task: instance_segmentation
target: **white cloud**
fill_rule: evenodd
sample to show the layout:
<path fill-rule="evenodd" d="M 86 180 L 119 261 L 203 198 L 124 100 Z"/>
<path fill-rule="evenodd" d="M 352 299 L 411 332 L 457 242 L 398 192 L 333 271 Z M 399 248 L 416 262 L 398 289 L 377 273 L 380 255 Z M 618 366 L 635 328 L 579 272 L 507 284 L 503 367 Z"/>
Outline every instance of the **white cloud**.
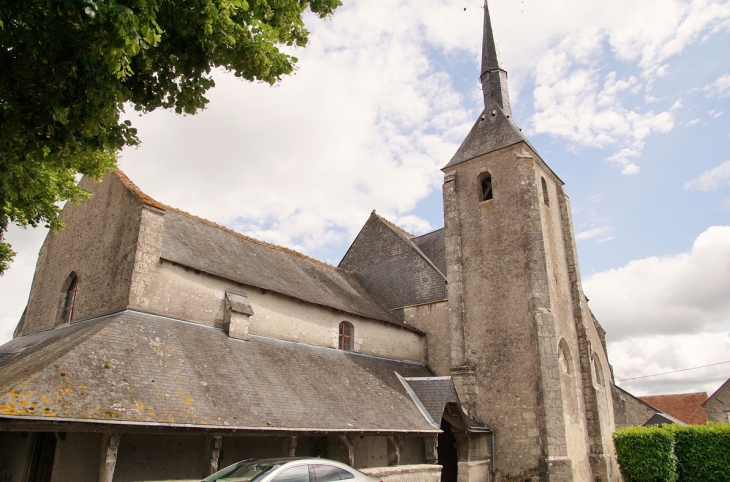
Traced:
<path fill-rule="evenodd" d="M 685 190 L 699 190 L 705 192 L 714 191 L 723 185 L 730 185 L 730 160 L 728 160 L 719 165 L 704 172 L 698 177 L 688 182 L 684 185 Z"/>
<path fill-rule="evenodd" d="M 654 257 L 633 261 L 623 267 L 595 274 L 584 280 L 585 292 L 591 300 L 591 308 L 599 320 L 607 329 L 609 341 L 615 342 L 638 336 L 668 334 L 694 334 L 711 331 L 725 332 L 730 330 L 730 232 L 730 226 L 714 226 L 699 235 L 692 247 L 691 251 L 672 256 Z"/>
<path fill-rule="evenodd" d="M 619 385 L 636 395 L 674 393 L 693 391 L 713 391 L 727 378 L 730 364 L 660 376 L 627 381 L 620 380 L 651 375 L 716 363 L 730 360 L 730 264 L 730 226 L 713 226 L 697 237 L 691 251 L 671 256 L 646 258 L 630 262 L 626 266 L 589 276 L 583 283 L 592 310 L 607 332 L 609 356 Z"/>
<path fill-rule="evenodd" d="M 724 114 L 724 111 L 710 110 L 709 109 L 708 114 L 711 118 L 718 118 Z"/>
<path fill-rule="evenodd" d="M 591 229 L 580 232 L 576 235 L 576 240 L 585 240 L 589 239 L 594 238 L 603 234 L 607 231 L 607 227 L 599 227 Z"/>
<path fill-rule="evenodd" d="M 702 120 L 698 118 L 696 118 L 687 122 L 688 127 L 689 126 L 693 126 L 697 124 Z"/>
<path fill-rule="evenodd" d="M 624 80 L 617 79 L 616 72 L 610 72 L 600 84 L 598 71 L 582 69 L 571 69 L 573 64 L 566 54 L 553 53 L 544 57 L 537 69 L 545 74 L 538 77 L 535 92 L 535 113 L 531 119 L 534 131 L 564 138 L 577 145 L 599 148 L 618 147 L 618 151 L 606 159 L 621 166 L 623 175 L 637 174 L 640 168 L 632 161 L 639 157 L 649 135 L 670 132 L 674 125 L 672 109 L 657 113 L 653 111 L 638 113 L 623 107 L 618 97 L 619 93 L 631 88 L 637 81 L 634 77 Z"/>
<path fill-rule="evenodd" d="M 713 97 L 724 98 L 730 96 L 730 74 L 725 74 L 720 77 L 710 84 L 704 87 L 704 89 L 708 96 Z"/>
<path fill-rule="evenodd" d="M 0 306 L 4 307 L 0 313 L 0 345 L 11 339 L 12 335 L 25 307 L 29 294 L 39 250 L 48 231 L 45 227 L 22 229 L 11 224 L 5 237 L 17 253 L 10 267 L 0 279 Z"/>
<path fill-rule="evenodd" d="M 660 374 L 718 363 L 730 360 L 730 331 L 690 334 L 662 335 L 647 337 L 635 337 L 608 344 L 608 351 L 618 385 L 635 395 L 684 393 L 696 391 L 705 391 L 710 394 L 726 380 L 730 371 L 730 363 L 663 375 L 624 381 L 624 379 Z"/>
<path fill-rule="evenodd" d="M 194 117 L 182 117 L 159 111 L 134 120 L 144 144 L 140 149 L 124 152 L 121 167 L 145 192 L 161 201 L 269 241 L 313 254 L 320 248 L 344 242 L 360 229 L 371 209 L 392 213 L 394 218 L 407 216 L 417 203 L 442 185 L 440 169 L 454 153 L 477 114 L 462 108 L 463 96 L 455 90 L 447 73 L 435 70 L 426 50 L 429 32 L 418 18 L 437 24 L 411 2 L 381 0 L 346 3 L 329 22 L 311 22 L 311 43 L 306 49 L 294 52 L 300 59 L 298 72 L 273 89 L 265 85 L 244 83 L 221 73 L 215 73 L 217 87 L 211 91 L 209 108 Z M 435 9 L 456 23 L 455 9 L 431 1 Z"/>
<path fill-rule="evenodd" d="M 614 150 L 606 159 L 620 166 L 623 174 L 635 174 L 639 172 L 638 160 L 650 135 L 670 132 L 674 125 L 672 111 L 682 106 L 679 101 L 665 110 L 641 112 L 627 107 L 622 91 L 636 95 L 643 89 L 649 91 L 657 79 L 668 75 L 671 69 L 670 60 L 691 45 L 705 40 L 712 34 L 730 27 L 730 4 L 725 1 L 697 0 L 647 0 L 640 2 L 625 0 L 610 3 L 561 0 L 554 2 L 511 2 L 542 13 L 536 16 L 556 29 L 549 33 L 546 26 L 517 29 L 521 35 L 536 28 L 543 46 L 532 45 L 531 34 L 518 42 L 530 44 L 531 56 L 523 56 L 521 62 L 533 61 L 538 67 L 527 64 L 518 66 L 535 76 L 535 112 L 531 118 L 531 131 L 565 139 L 577 147 L 581 146 Z M 617 80 L 615 72 L 607 72 L 603 45 L 609 45 L 616 58 L 627 63 L 636 63 L 640 70 L 641 81 L 634 77 Z M 647 104 L 657 99 L 647 94 Z"/>

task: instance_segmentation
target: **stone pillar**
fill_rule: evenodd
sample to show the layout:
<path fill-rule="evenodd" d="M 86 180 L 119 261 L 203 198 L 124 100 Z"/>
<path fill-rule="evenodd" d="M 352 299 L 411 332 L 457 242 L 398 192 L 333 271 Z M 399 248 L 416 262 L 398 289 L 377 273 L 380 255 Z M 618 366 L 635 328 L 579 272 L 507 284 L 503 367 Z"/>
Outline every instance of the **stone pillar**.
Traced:
<path fill-rule="evenodd" d="M 114 474 L 117 458 L 117 454 L 121 436 L 121 433 L 102 433 L 102 444 L 100 454 L 99 474 L 98 481 L 101 482 L 112 482 Z"/>
<path fill-rule="evenodd" d="M 555 325 L 556 321 L 551 309 L 550 288 L 547 269 L 547 258 L 543 236 L 539 194 L 537 189 L 534 159 L 526 149 L 522 148 L 515 152 L 515 158 L 519 171 L 521 208 L 525 230 L 524 241 L 529 280 L 531 321 L 537 336 L 537 360 L 540 368 L 538 398 L 542 412 L 538 418 L 539 427 L 542 434 L 542 452 L 541 469 L 546 475 L 546 480 L 552 482 L 573 481 L 572 460 L 568 457 L 566 428 L 563 407 L 563 396 L 560 378 L 557 337 Z"/>

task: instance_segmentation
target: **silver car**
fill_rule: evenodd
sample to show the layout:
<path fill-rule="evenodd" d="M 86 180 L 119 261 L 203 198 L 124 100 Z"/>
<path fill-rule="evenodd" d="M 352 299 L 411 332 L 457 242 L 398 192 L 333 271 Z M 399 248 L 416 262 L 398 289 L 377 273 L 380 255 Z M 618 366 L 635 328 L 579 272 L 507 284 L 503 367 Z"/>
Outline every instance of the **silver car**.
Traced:
<path fill-rule="evenodd" d="M 347 480 L 354 482 L 383 482 L 378 478 L 368 476 L 345 464 L 331 460 L 315 458 L 281 457 L 282 458 L 259 459 L 251 459 L 242 461 L 229 466 L 202 480 L 202 482 L 324 482 Z"/>

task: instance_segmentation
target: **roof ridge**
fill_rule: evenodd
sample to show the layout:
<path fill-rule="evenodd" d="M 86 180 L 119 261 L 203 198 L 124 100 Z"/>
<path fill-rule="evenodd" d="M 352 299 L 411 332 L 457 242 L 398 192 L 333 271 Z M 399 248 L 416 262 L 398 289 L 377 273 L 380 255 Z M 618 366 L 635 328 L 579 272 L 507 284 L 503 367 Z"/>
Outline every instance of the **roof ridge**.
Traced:
<path fill-rule="evenodd" d="M 413 241 L 416 237 L 377 214 L 374 209 L 371 214 L 382 222 L 398 236 L 412 249 L 446 280 L 446 275 L 440 271 L 433 262 Z"/>
<path fill-rule="evenodd" d="M 638 398 L 651 397 L 675 397 L 679 396 L 698 395 L 702 395 L 707 396 L 707 392 L 703 392 L 699 391 L 701 392 L 693 392 L 683 393 L 671 394 L 649 395 L 645 395 Z"/>
<path fill-rule="evenodd" d="M 406 236 L 409 240 L 415 237 L 414 235 L 408 232 L 381 216 L 374 210 L 373 209 L 372 214 L 382 221 L 392 229 L 399 231 Z"/>
<path fill-rule="evenodd" d="M 299 252 L 287 247 L 277 245 L 248 236 L 222 225 L 171 206 L 159 202 L 146 194 L 125 174 L 121 170 L 117 168 L 114 173 L 128 190 L 137 196 L 144 204 L 152 206 L 165 211 L 173 212 L 218 229 L 227 232 L 247 241 L 272 249 L 294 255 L 309 262 L 353 276 L 352 272 L 332 265 Z"/>

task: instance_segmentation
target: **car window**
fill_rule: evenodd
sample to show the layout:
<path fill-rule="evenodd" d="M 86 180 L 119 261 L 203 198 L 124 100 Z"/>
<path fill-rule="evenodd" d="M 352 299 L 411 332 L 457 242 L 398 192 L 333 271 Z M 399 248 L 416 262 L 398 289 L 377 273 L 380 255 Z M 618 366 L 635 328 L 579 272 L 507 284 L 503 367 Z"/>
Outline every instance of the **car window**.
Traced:
<path fill-rule="evenodd" d="M 280 466 L 282 464 L 270 463 L 260 463 L 256 461 L 244 461 L 225 468 L 204 479 L 204 482 L 253 482 L 258 480 L 268 473 Z"/>
<path fill-rule="evenodd" d="M 354 479 L 354 475 L 351 473 L 343 469 L 339 469 L 340 477 L 341 480 Z"/>
<path fill-rule="evenodd" d="M 273 480 L 273 482 L 310 482 L 308 466 L 303 464 L 302 466 L 298 466 L 288 469 L 277 476 Z"/>
<path fill-rule="evenodd" d="M 317 465 L 313 465 L 313 466 L 317 482 L 324 482 L 337 481 L 341 480 L 339 470 L 337 467 L 326 465 Z"/>

